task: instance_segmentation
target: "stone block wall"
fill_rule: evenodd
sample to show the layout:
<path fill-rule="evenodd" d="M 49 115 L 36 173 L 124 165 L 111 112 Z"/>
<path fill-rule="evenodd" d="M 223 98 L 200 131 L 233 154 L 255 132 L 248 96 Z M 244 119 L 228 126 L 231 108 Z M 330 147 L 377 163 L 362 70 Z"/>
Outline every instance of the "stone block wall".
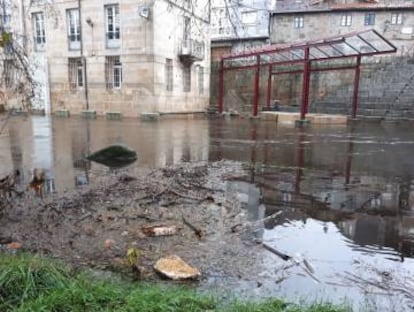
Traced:
<path fill-rule="evenodd" d="M 383 57 L 363 60 L 360 82 L 358 115 L 367 116 L 406 118 L 414 118 L 414 58 L 400 57 Z M 354 70 L 344 70 L 329 72 L 319 72 L 311 74 L 310 101 L 309 112 L 339 114 L 351 114 L 351 109 L 353 92 Z M 225 109 L 250 113 L 252 109 L 253 85 L 253 71 L 247 71 L 228 72 L 225 76 Z M 300 110 L 302 86 L 302 74 L 276 76 L 273 78 L 272 99 L 280 100 L 281 110 L 296 112 Z M 267 92 L 267 70 L 262 70 L 260 82 L 259 110 L 266 106 Z M 217 89 L 218 83 L 212 84 L 211 107 L 217 107 Z M 214 65 L 211 77 L 218 77 L 218 64 Z"/>

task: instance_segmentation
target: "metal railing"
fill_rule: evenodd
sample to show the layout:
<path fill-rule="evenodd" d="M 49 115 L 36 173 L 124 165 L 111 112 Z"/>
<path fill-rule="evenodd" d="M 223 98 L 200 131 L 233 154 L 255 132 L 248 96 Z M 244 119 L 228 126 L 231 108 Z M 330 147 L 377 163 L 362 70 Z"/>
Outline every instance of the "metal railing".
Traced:
<path fill-rule="evenodd" d="M 183 40 L 181 45 L 180 54 L 182 56 L 187 56 L 195 58 L 200 60 L 204 59 L 205 47 L 204 42 L 198 41 L 191 39 L 186 39 L 188 40 Z"/>

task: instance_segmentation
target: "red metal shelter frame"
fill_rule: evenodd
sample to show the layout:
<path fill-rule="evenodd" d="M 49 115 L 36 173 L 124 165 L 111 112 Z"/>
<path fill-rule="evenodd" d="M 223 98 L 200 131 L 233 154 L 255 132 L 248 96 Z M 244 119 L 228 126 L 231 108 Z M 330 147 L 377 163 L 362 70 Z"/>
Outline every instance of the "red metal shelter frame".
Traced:
<path fill-rule="evenodd" d="M 271 45 L 267 47 L 246 52 L 230 54 L 224 54 L 221 59 L 220 64 L 218 96 L 219 102 L 219 113 L 223 112 L 224 106 L 224 75 L 226 71 L 252 69 L 255 71 L 254 79 L 253 112 L 254 117 L 258 115 L 260 72 L 261 68 L 267 66 L 269 71 L 267 90 L 267 107 L 270 108 L 271 103 L 272 75 L 293 74 L 303 73 L 302 88 L 302 94 L 300 114 L 300 119 L 304 120 L 308 112 L 310 81 L 312 72 L 337 70 L 355 70 L 353 99 L 352 102 L 352 118 L 356 117 L 358 102 L 361 60 L 362 56 L 370 56 L 391 53 L 395 53 L 398 49 L 375 30 L 371 29 L 363 31 L 355 32 L 342 35 L 311 41 L 288 44 Z M 322 67 L 323 62 L 341 59 L 347 59 L 351 61 L 352 65 L 344 64 Z M 277 66 L 286 65 L 295 66 L 293 65 L 302 65 L 301 69 L 291 69 L 274 71 Z"/>

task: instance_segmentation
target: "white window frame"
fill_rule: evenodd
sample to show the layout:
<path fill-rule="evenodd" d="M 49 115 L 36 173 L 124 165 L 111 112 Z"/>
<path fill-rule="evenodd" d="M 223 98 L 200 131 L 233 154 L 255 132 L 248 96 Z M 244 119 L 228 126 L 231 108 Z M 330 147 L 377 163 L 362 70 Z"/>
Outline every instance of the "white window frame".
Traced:
<path fill-rule="evenodd" d="M 69 79 L 69 86 L 71 90 L 74 90 L 79 89 L 84 87 L 84 68 L 82 60 L 80 57 L 76 57 L 78 58 L 70 58 L 68 59 Z"/>
<path fill-rule="evenodd" d="M 122 64 L 120 60 L 120 56 L 107 56 L 106 58 L 105 67 L 106 87 L 108 90 L 113 89 L 120 89 L 122 86 L 123 75 L 122 74 Z"/>
<path fill-rule="evenodd" d="M 364 25 L 368 26 L 372 26 L 375 25 L 376 19 L 376 14 L 373 12 L 369 12 L 365 13 L 364 21 Z"/>
<path fill-rule="evenodd" d="M 198 79 L 199 94 L 204 94 L 204 68 L 203 66 L 199 66 Z"/>
<path fill-rule="evenodd" d="M 166 91 L 170 91 L 169 92 L 173 91 L 173 61 L 174 60 L 166 58 L 165 69 L 165 75 L 166 87 Z"/>
<path fill-rule="evenodd" d="M 294 19 L 294 28 L 298 29 L 303 28 L 304 28 L 304 16 L 295 16 Z"/>
<path fill-rule="evenodd" d="M 80 29 L 79 10 L 76 8 L 72 9 L 68 9 L 66 12 L 67 18 L 68 42 L 69 50 L 78 50 L 80 49 L 80 45 L 81 37 Z"/>
<path fill-rule="evenodd" d="M 38 51 L 42 51 L 45 49 L 46 39 L 45 28 L 45 24 L 44 13 L 42 12 L 34 12 L 33 14 L 32 12 L 33 28 L 33 34 L 35 50 Z"/>
<path fill-rule="evenodd" d="M 244 11 L 246 12 L 242 12 L 241 15 L 242 23 L 245 24 L 255 24 L 257 20 L 257 11 Z"/>
<path fill-rule="evenodd" d="M 352 25 L 352 14 L 348 14 L 350 13 L 341 15 L 341 17 L 340 26 L 344 27 L 348 27 Z"/>
<path fill-rule="evenodd" d="M 182 76 L 183 82 L 183 92 L 187 93 L 191 92 L 191 65 L 187 65 L 189 66 L 184 66 L 183 69 L 182 73 L 183 77 Z"/>
<path fill-rule="evenodd" d="M 114 65 L 113 74 L 113 88 L 116 89 L 120 89 L 122 85 L 122 64 L 120 63 Z"/>
<path fill-rule="evenodd" d="M 391 16 L 391 24 L 394 25 L 402 25 L 403 23 L 403 14 L 400 12 L 395 12 L 397 13 L 392 13 Z"/>
<path fill-rule="evenodd" d="M 3 69 L 4 83 L 6 88 L 11 88 L 13 85 L 15 81 L 15 67 L 14 63 L 12 59 L 5 59 L 3 62 Z"/>
<path fill-rule="evenodd" d="M 106 42 L 107 48 L 119 48 L 120 44 L 121 33 L 120 28 L 120 23 L 119 4 L 113 4 L 104 6 L 105 14 L 105 32 Z"/>

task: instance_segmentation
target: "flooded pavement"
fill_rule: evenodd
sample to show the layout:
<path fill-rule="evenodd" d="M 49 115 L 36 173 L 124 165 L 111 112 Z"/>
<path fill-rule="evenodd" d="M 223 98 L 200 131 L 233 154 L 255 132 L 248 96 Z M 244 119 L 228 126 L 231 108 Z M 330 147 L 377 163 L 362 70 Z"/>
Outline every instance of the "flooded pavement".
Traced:
<path fill-rule="evenodd" d="M 414 304 L 414 157 L 414 126 L 406 123 L 398 124 L 360 123 L 347 126 L 316 126 L 302 129 L 291 126 L 277 126 L 271 122 L 261 122 L 245 120 L 164 120 L 154 123 L 142 123 L 134 119 L 120 121 L 86 120 L 80 118 L 58 119 L 43 117 L 34 117 L 26 119 L 13 118 L 9 121 L 8 130 L 0 136 L 0 171 L 2 175 L 18 168 L 26 178 L 31 169 L 37 167 L 46 169 L 45 193 L 65 194 L 67 190 L 81 190 L 95 177 L 112 171 L 104 166 L 84 160 L 91 152 L 113 144 L 125 144 L 138 152 L 138 160 L 128 168 L 156 168 L 188 162 L 229 160 L 244 163 L 244 174 L 227 175 L 224 191 L 229 206 L 239 212 L 231 216 L 231 229 L 240 236 L 246 250 L 231 249 L 228 232 L 220 229 L 220 224 L 209 225 L 209 233 L 203 242 L 192 242 L 192 247 L 199 246 L 202 257 L 215 262 L 212 266 L 199 259 L 199 264 L 205 268 L 201 288 L 211 288 L 234 291 L 241 297 L 285 296 L 289 299 L 311 301 L 318 299 L 338 302 L 349 301 L 355 306 L 380 311 L 412 311 Z M 263 244 L 291 257 L 287 262 L 261 245 Z M 245 218 L 256 225 L 244 230 Z M 211 211 L 211 218 L 220 216 L 219 211 Z M 217 255 L 206 255 L 209 251 Z"/>

